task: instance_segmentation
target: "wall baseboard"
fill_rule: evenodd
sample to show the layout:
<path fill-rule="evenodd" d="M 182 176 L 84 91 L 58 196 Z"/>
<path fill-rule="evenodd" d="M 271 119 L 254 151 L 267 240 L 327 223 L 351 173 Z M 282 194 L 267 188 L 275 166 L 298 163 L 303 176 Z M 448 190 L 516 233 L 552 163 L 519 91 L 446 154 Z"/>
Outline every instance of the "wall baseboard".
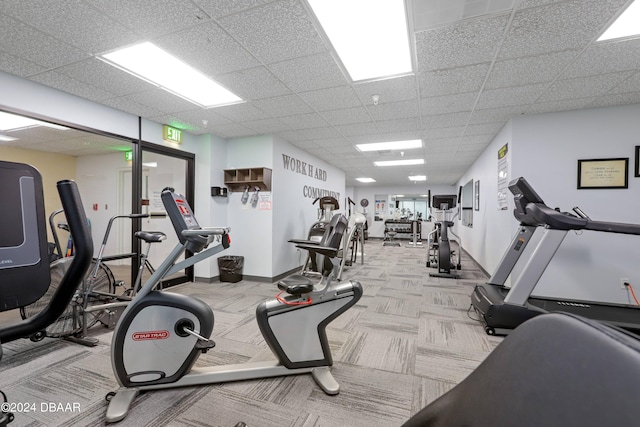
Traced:
<path fill-rule="evenodd" d="M 243 275 L 243 280 L 246 280 L 264 283 L 274 283 L 282 279 L 298 272 L 302 269 L 302 265 L 279 275 L 273 277 L 255 276 L 247 275 Z M 216 276 L 211 278 L 201 277 L 195 277 L 194 280 L 195 282 L 210 283 L 220 282 L 220 276 Z"/>

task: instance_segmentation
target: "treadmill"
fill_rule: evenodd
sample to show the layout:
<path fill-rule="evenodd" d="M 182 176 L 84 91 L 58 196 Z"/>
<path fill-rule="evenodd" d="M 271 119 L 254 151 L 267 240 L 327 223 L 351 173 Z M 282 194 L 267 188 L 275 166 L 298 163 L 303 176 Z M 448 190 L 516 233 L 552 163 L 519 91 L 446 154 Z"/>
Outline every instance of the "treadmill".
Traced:
<path fill-rule="evenodd" d="M 520 222 L 520 226 L 494 273 L 487 283 L 476 285 L 471 296 L 471 305 L 479 315 L 488 335 L 506 335 L 526 320 L 543 313 L 558 311 L 568 312 L 634 331 L 640 331 L 640 307 L 629 305 L 576 300 L 564 300 L 542 297 L 531 297 L 531 294 L 543 273 L 570 230 L 589 230 L 602 232 L 640 235 L 640 225 L 597 221 L 593 221 L 577 207 L 573 209 L 575 214 L 563 212 L 548 207 L 524 178 L 520 177 L 510 182 L 509 189 L 514 196 L 515 207 L 514 216 Z M 512 272 L 536 230 L 544 233 L 527 262 L 521 274 L 511 288 L 504 286 L 507 279 Z"/>

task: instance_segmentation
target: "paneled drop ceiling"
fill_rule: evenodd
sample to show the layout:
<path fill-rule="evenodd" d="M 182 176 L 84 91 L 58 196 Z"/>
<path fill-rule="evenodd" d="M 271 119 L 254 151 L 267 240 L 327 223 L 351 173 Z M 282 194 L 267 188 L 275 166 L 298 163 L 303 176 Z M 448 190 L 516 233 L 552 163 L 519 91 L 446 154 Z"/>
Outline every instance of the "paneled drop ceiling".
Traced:
<path fill-rule="evenodd" d="M 345 171 L 348 185 L 361 185 L 353 179 L 364 175 L 377 180 L 376 186 L 407 184 L 409 174 L 427 174 L 429 184 L 453 184 L 479 155 L 509 119 L 515 115 L 640 103 L 640 38 L 596 44 L 596 39 L 629 2 L 622 0 L 407 0 L 416 68 L 413 76 L 354 84 L 343 73 L 302 0 L 4 0 L 0 2 L 0 70 L 158 122 L 182 127 L 195 134 L 211 133 L 226 138 L 272 133 Z M 241 104 L 205 110 L 95 59 L 98 54 L 142 41 L 150 41 L 215 79 L 248 102 Z M 377 168 L 372 161 L 398 159 L 401 153 L 386 152 L 360 153 L 353 146 L 358 143 L 421 138 L 425 145 L 419 153 L 427 162 L 421 167 Z M 49 144 L 56 151 L 80 156 L 101 144 L 72 131 L 67 142 L 60 131 L 54 131 L 56 140 Z M 31 139 L 26 133 L 20 140 L 2 144 L 40 147 L 37 135 Z M 380 95 L 379 105 L 373 105 L 373 94 Z"/>

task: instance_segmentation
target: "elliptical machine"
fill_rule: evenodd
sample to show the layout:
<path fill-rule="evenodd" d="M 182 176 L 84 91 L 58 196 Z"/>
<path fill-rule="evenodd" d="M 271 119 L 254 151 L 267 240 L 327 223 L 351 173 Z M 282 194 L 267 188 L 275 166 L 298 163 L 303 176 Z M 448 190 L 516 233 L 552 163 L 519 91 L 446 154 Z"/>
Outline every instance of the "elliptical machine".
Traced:
<path fill-rule="evenodd" d="M 316 285 L 308 277 L 300 275 L 290 276 L 277 284 L 281 291 L 275 298 L 259 304 L 256 311 L 258 325 L 266 342 L 278 360 L 202 368 L 193 367 L 200 354 L 214 347 L 215 343 L 209 337 L 213 331 L 214 316 L 210 307 L 194 297 L 153 290 L 159 281 L 167 275 L 203 260 L 229 247 L 228 228 L 201 229 L 185 199 L 171 189 L 165 189 L 160 197 L 181 241 L 145 284 L 120 318 L 113 335 L 111 350 L 112 367 L 121 388 L 107 395 L 110 402 L 106 414 L 106 422 L 117 422 L 125 417 L 133 400 L 142 391 L 208 384 L 297 374 L 310 373 L 325 393 L 332 395 L 339 393 L 339 385 L 328 370 L 333 362 L 325 330 L 325 326 L 356 303 L 362 295 L 362 286 L 356 281 L 332 283 L 333 264 L 330 258 L 337 254 L 346 225 L 344 215 L 334 216 L 328 226 L 327 246 L 301 243 L 298 247 L 325 256 L 322 280 Z M 186 249 L 192 251 L 195 256 L 177 262 Z M 222 243 L 205 250 L 217 236 Z"/>
<path fill-rule="evenodd" d="M 455 225 L 454 220 L 458 214 L 451 215 L 452 211 L 451 209 L 455 208 L 457 199 L 456 195 L 434 195 L 432 201 L 432 206 L 435 210 L 437 214 L 442 216 L 441 220 L 434 223 L 434 229 L 429 235 L 429 245 L 428 258 L 426 264 L 427 267 L 435 267 L 438 271 L 429 273 L 429 276 L 434 277 L 452 278 L 457 279 L 460 277 L 457 273 L 451 273 L 452 269 L 461 270 L 460 255 L 461 246 L 460 243 L 460 238 L 449 229 Z M 458 253 L 451 249 L 449 233 L 453 234 L 457 239 L 459 248 Z"/>

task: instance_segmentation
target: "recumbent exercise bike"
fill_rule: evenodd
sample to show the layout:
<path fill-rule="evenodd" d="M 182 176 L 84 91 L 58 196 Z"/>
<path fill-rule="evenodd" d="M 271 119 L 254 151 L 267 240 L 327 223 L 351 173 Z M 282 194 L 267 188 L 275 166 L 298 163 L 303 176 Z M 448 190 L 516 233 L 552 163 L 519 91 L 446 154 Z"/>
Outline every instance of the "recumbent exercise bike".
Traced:
<path fill-rule="evenodd" d="M 325 256 L 322 280 L 315 285 L 309 277 L 298 275 L 291 276 L 278 283 L 281 292 L 274 298 L 260 304 L 256 310 L 257 322 L 264 338 L 277 360 L 205 368 L 193 367 L 200 354 L 214 347 L 215 343 L 209 337 L 213 331 L 214 317 L 211 307 L 194 297 L 153 290 L 162 278 L 214 255 L 229 247 L 229 228 L 200 228 L 185 198 L 167 188 L 160 195 L 180 241 L 167 258 L 145 284 L 120 318 L 113 335 L 111 350 L 112 364 L 116 378 L 121 387 L 116 391 L 108 394 L 107 422 L 118 422 L 126 416 L 135 397 L 142 391 L 309 373 L 325 393 L 332 395 L 339 393 L 339 386 L 329 369 L 333 362 L 325 330 L 326 325 L 355 304 L 362 295 L 362 286 L 356 281 L 332 282 L 333 263 L 331 258 L 337 254 L 347 222 L 342 214 L 329 224 L 328 246 L 299 244 L 300 248 Z M 182 261 L 177 261 L 187 249 L 195 255 Z M 206 249 L 217 238 L 221 243 Z"/>

